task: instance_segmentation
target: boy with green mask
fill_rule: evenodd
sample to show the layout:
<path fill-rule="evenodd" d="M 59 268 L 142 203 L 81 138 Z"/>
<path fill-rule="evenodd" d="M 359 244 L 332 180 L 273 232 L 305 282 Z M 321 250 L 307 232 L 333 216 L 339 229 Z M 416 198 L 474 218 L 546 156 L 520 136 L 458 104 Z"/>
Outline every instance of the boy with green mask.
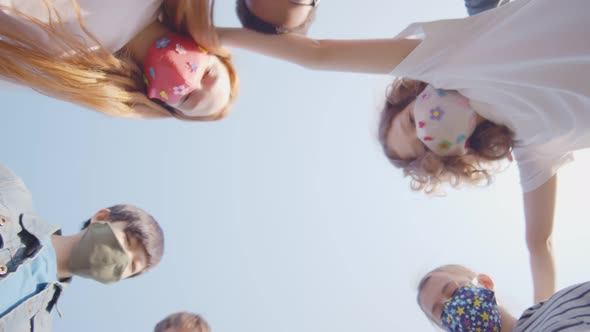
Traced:
<path fill-rule="evenodd" d="M 158 264 L 162 256 L 164 243 L 162 230 L 154 219 L 143 210 L 131 205 L 117 205 L 98 211 L 84 225 L 80 233 L 68 236 L 62 236 L 59 227 L 46 223 L 33 213 L 31 194 L 21 180 L 9 169 L 0 164 L 0 331 L 45 331 L 51 331 L 51 314 L 65 286 L 74 275 L 96 280 L 103 283 L 110 283 L 143 273 Z"/>

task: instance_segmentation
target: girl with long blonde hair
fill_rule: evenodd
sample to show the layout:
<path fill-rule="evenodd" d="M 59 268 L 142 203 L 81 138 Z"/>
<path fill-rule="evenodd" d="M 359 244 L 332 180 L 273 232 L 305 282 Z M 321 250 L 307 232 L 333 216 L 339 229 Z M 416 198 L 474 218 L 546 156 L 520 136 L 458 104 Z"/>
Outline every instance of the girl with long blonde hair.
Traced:
<path fill-rule="evenodd" d="M 218 45 L 213 25 L 213 1 L 205 0 L 166 0 L 162 6 L 159 0 L 129 2 L 130 9 L 121 8 L 125 3 L 117 2 L 118 6 L 110 6 L 105 2 L 94 2 L 86 0 L 43 0 L 20 3 L 15 7 L 7 0 L 0 2 L 0 77 L 6 81 L 31 88 L 41 93 L 116 117 L 135 118 L 155 118 L 174 117 L 185 120 L 219 120 L 227 114 L 237 94 L 238 78 L 228 53 Z M 184 105 L 168 103 L 162 98 L 149 98 L 146 94 L 149 82 L 145 76 L 144 60 L 151 45 L 168 34 L 176 33 L 186 36 L 194 40 L 208 56 L 203 69 L 196 72 L 199 77 L 193 77 L 193 84 L 188 90 L 185 86 L 183 98 L 189 101 Z"/>

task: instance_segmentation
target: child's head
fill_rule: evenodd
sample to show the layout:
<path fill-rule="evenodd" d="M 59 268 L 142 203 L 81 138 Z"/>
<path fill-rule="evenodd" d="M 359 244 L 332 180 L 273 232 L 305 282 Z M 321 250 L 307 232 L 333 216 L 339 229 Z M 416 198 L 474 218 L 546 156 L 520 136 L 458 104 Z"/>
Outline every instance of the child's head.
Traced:
<path fill-rule="evenodd" d="M 166 1 L 163 6 L 162 22 L 174 31 L 191 38 L 208 51 L 211 56 L 201 82 L 201 88 L 191 93 L 182 105 L 175 105 L 158 102 L 166 108 L 168 112 L 177 118 L 185 120 L 217 120 L 223 118 L 229 111 L 237 96 L 239 85 L 238 76 L 228 51 L 222 47 L 219 43 L 213 20 L 214 1 L 206 0 L 180 0 L 176 1 Z"/>
<path fill-rule="evenodd" d="M 451 325 L 456 317 L 457 312 L 452 308 L 448 308 L 454 303 L 448 303 L 456 300 L 461 301 L 465 300 L 465 295 L 470 296 L 477 295 L 473 304 L 468 298 L 466 303 L 462 306 L 458 315 L 464 317 L 462 311 L 467 310 L 468 306 L 475 305 L 471 310 L 478 311 L 485 311 L 488 316 L 498 319 L 494 324 L 499 325 L 499 315 L 495 296 L 493 292 L 494 286 L 493 281 L 486 275 L 477 273 L 461 265 L 444 265 L 431 271 L 424 276 L 420 282 L 418 288 L 417 301 L 419 306 L 430 321 L 440 327 Z M 445 317 L 445 324 L 441 321 Z M 474 281 L 477 286 L 473 285 Z"/>
<path fill-rule="evenodd" d="M 476 184 L 485 180 L 490 181 L 491 161 L 500 160 L 508 156 L 512 148 L 512 134 L 507 127 L 498 125 L 486 120 L 479 124 L 468 139 L 467 153 L 456 156 L 442 156 L 428 149 L 416 134 L 416 124 L 414 120 L 414 107 L 417 96 L 421 94 L 428 85 L 423 82 L 406 79 L 397 79 L 390 87 L 385 105 L 381 115 L 378 135 L 385 154 L 393 165 L 404 170 L 404 174 L 412 178 L 412 189 L 428 192 L 434 192 L 440 184 L 447 182 L 454 186 L 458 186 L 462 183 Z"/>
<path fill-rule="evenodd" d="M 305 35 L 310 27 L 314 20 L 319 0 L 236 0 L 236 13 L 243 27 L 262 33 L 271 34 L 296 33 Z"/>
<path fill-rule="evenodd" d="M 225 58 L 211 53 L 188 35 L 170 32 L 152 42 L 148 49 L 143 65 L 143 77 L 147 86 L 146 91 L 147 96 L 169 110 L 171 114 L 183 119 L 189 120 L 208 117 L 219 118 L 220 113 L 225 113 L 235 94 L 236 76 L 231 63 Z"/>
<path fill-rule="evenodd" d="M 229 56 L 213 55 L 211 66 L 202 79 L 202 89 L 200 90 L 191 92 L 183 105 L 177 105 L 167 108 L 174 117 L 184 120 L 195 120 L 199 121 L 216 120 L 224 118 L 229 112 L 237 96 L 239 87 L 237 73 Z"/>
<path fill-rule="evenodd" d="M 149 214 L 141 208 L 128 204 L 119 204 L 98 211 L 89 219 L 83 223 L 81 235 L 83 239 L 78 242 L 76 258 L 70 257 L 68 264 L 70 271 L 74 274 L 104 282 L 113 282 L 111 271 L 117 273 L 121 280 L 145 273 L 154 267 L 160 262 L 164 252 L 164 234 L 158 222 Z M 122 251 L 129 260 L 125 259 L 119 262 L 121 270 L 113 268 L 118 259 L 116 253 Z M 109 280 L 103 280 L 105 274 Z"/>
<path fill-rule="evenodd" d="M 208 324 L 200 315 L 192 313 L 186 312 L 178 312 L 169 315 L 158 323 L 154 328 L 154 332 L 210 332 L 211 330 Z"/>

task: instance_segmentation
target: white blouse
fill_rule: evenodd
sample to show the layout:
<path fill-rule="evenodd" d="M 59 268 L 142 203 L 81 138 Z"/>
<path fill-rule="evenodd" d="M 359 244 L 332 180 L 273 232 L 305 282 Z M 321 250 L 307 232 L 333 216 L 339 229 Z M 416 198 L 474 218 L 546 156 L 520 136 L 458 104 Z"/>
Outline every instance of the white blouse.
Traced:
<path fill-rule="evenodd" d="M 81 10 L 82 19 L 85 26 L 107 50 L 114 52 L 120 49 L 149 24 L 156 21 L 163 0 L 77 0 Z M 79 25 L 76 13 L 71 0 L 51 0 L 60 15 L 67 31 L 83 37 L 91 47 L 97 45 L 92 39 L 88 38 Z M 13 7 L 44 22 L 48 21 L 48 11 L 42 0 L 0 0 L 0 5 Z M 6 9 L 0 11 L 0 20 L 10 21 L 15 28 L 21 31 L 33 31 L 40 43 L 50 46 L 51 42 L 45 33 Z"/>
<path fill-rule="evenodd" d="M 590 34 L 590 21 L 587 16 L 590 11 L 590 0 L 518 0 L 511 3 L 475 16 L 465 18 L 412 24 L 395 38 L 418 38 L 423 40 L 392 72 L 394 76 L 411 78 L 433 84 L 437 88 L 457 90 L 470 99 L 471 104 L 480 115 L 495 123 L 505 125 L 515 133 L 514 155 L 519 167 L 522 187 L 525 192 L 533 190 L 541 185 L 554 175 L 559 167 L 572 159 L 571 151 L 590 147 Z"/>

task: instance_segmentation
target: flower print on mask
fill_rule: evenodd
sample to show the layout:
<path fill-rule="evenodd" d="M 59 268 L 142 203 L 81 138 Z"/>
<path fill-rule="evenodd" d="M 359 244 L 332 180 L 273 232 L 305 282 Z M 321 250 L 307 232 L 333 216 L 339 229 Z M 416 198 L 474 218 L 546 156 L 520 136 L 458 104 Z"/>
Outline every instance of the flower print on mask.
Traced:
<path fill-rule="evenodd" d="M 200 82 L 211 59 L 212 55 L 207 53 L 190 37 L 174 33 L 170 33 L 151 45 L 148 50 L 144 64 L 144 74 L 148 77 L 147 92 L 147 97 L 161 100 L 171 105 L 179 103 L 182 98 L 200 86 Z M 173 47 L 167 47 L 170 43 Z"/>
<path fill-rule="evenodd" d="M 465 141 L 466 141 L 467 137 L 464 135 L 462 134 L 458 136 L 455 142 L 457 143 L 455 144 L 460 144 Z"/>
<path fill-rule="evenodd" d="M 445 152 L 449 150 L 452 146 L 452 143 L 446 140 L 444 140 L 438 144 L 438 149 L 443 152 Z"/>
<path fill-rule="evenodd" d="M 435 108 L 430 110 L 430 119 L 440 121 L 442 117 L 445 113 L 443 109 L 438 106 Z"/>
<path fill-rule="evenodd" d="M 178 54 L 186 54 L 186 50 L 184 48 L 181 44 L 176 44 L 176 49 L 175 49 Z"/>
<path fill-rule="evenodd" d="M 189 90 L 185 85 L 180 85 L 182 86 L 173 87 L 173 91 L 175 95 L 183 95 L 187 94 Z"/>
<path fill-rule="evenodd" d="M 493 332 L 501 332 L 501 318 L 497 302 L 496 301 L 494 292 L 485 288 L 476 286 L 470 283 L 465 286 L 458 289 L 449 300 L 444 303 L 443 312 L 441 316 L 441 323 L 444 329 L 448 332 L 466 332 L 470 331 Z"/>
<path fill-rule="evenodd" d="M 424 90 L 416 99 L 413 110 L 416 123 L 416 131 L 417 135 L 427 148 L 434 153 L 440 156 L 458 156 L 466 154 L 468 150 L 467 145 L 462 143 L 467 141 L 475 129 L 477 116 L 466 98 L 455 91 L 445 90 L 438 90 L 429 84 Z"/>
<path fill-rule="evenodd" d="M 198 70 L 198 66 L 193 62 L 189 61 L 188 63 L 187 61 L 187 66 L 188 66 L 191 72 L 196 72 Z"/>
<path fill-rule="evenodd" d="M 156 47 L 159 49 L 167 47 L 170 42 L 170 40 L 165 37 L 162 38 L 156 41 Z"/>

